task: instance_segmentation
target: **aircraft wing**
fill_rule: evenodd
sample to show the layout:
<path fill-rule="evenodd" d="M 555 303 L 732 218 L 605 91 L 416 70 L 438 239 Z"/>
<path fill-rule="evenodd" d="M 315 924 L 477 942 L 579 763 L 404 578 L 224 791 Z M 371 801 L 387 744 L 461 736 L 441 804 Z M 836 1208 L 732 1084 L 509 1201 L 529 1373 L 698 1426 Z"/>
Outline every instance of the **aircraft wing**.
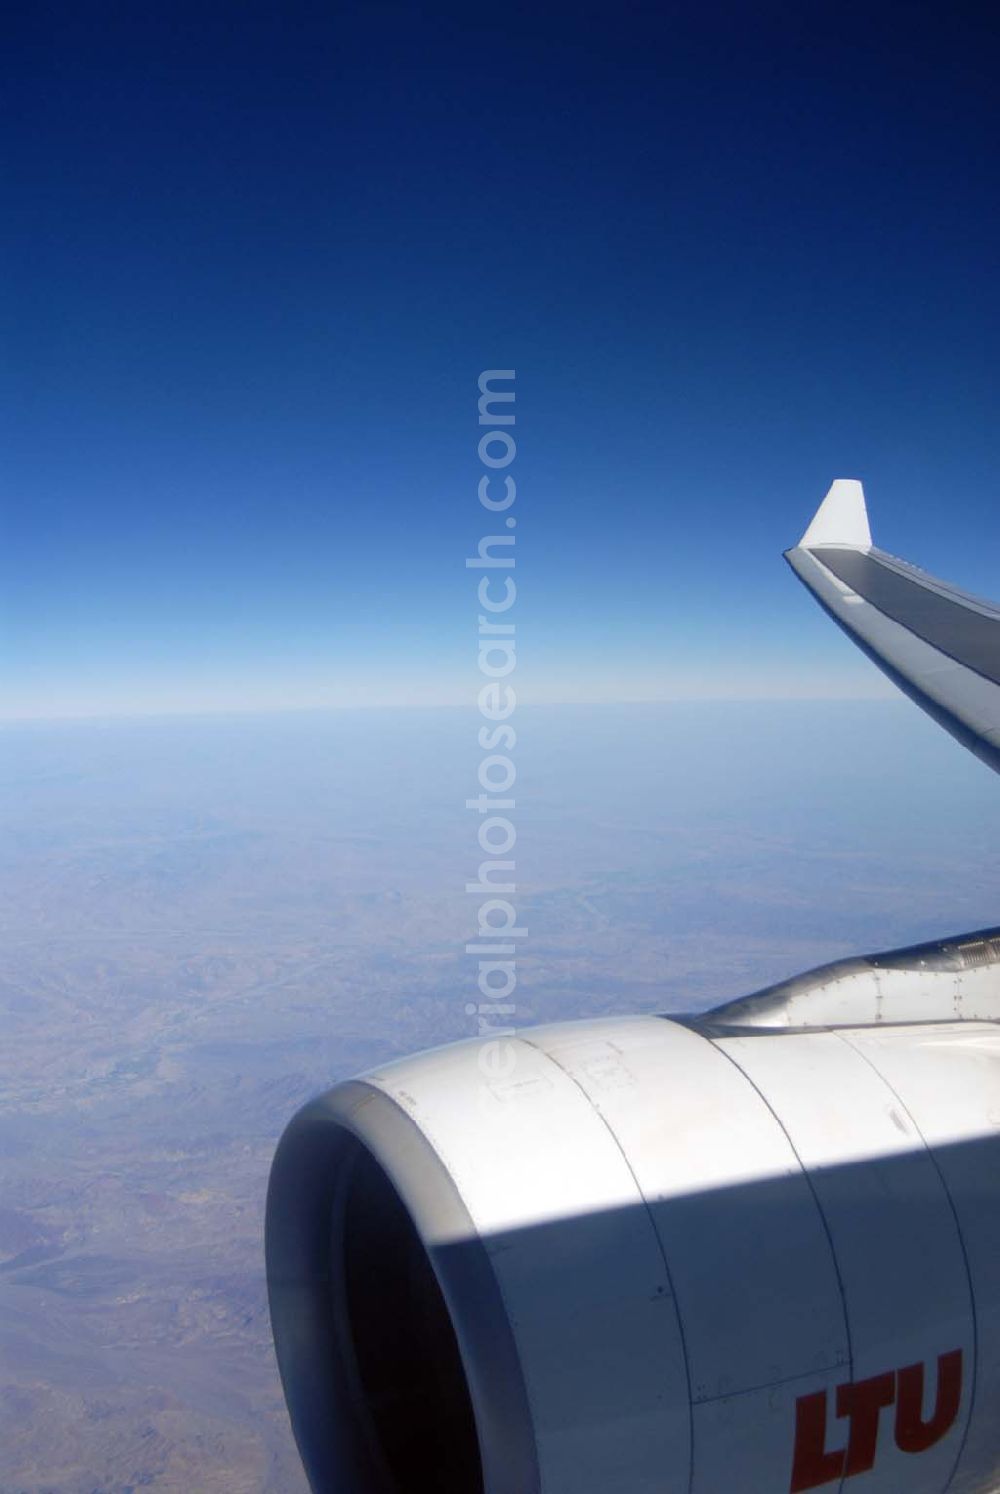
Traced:
<path fill-rule="evenodd" d="M 861 482 L 839 478 L 834 482 L 798 545 L 784 555 L 794 572 L 838 625 L 906 694 L 994 770 L 1000 772 L 1000 608 L 968 594 L 873 546 Z"/>

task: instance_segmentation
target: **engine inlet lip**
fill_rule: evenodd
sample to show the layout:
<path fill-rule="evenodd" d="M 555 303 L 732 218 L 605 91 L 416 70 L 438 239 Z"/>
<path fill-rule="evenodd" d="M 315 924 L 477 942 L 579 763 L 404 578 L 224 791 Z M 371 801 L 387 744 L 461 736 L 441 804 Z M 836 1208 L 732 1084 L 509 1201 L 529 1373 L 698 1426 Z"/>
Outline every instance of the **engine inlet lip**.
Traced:
<path fill-rule="evenodd" d="M 336 1320 L 337 1286 L 331 1273 L 330 1223 L 338 1196 L 342 1196 L 344 1171 L 359 1141 L 384 1171 L 414 1223 L 429 1258 L 454 1329 L 471 1402 L 481 1458 L 484 1494 L 538 1494 L 540 1479 L 530 1405 L 507 1312 L 486 1249 L 440 1155 L 412 1117 L 377 1086 L 356 1079 L 335 1087 L 298 1111 L 281 1138 L 271 1170 L 265 1223 L 268 1293 L 275 1349 L 296 1440 L 314 1493 L 383 1488 L 382 1476 L 360 1437 L 348 1446 L 338 1434 L 329 1407 L 349 1404 L 354 1393 Z"/>

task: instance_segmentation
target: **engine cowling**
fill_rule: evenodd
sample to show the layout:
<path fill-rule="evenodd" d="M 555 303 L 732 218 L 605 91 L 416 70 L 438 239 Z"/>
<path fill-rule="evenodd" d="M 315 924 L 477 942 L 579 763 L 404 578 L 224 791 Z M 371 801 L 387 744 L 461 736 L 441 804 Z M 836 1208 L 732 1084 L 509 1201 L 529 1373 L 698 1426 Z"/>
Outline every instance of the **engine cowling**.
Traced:
<path fill-rule="evenodd" d="M 313 1490 L 368 1494 L 793 1494 L 867 1474 L 864 1490 L 980 1494 L 1000 1486 L 1000 1027 L 987 1019 L 810 1028 L 727 1022 L 723 1012 L 691 1022 L 651 1017 L 572 1023 L 432 1051 L 338 1086 L 300 1111 L 279 1143 L 266 1212 L 268 1279 L 275 1343 L 293 1425 Z"/>

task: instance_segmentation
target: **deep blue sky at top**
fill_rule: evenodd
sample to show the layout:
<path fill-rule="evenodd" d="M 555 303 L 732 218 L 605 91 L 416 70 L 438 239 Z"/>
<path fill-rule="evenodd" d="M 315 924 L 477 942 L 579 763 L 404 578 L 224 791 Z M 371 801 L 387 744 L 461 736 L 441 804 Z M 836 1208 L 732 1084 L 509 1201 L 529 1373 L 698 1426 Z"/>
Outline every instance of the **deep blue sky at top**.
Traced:
<path fill-rule="evenodd" d="M 878 542 L 976 589 L 997 593 L 997 17 L 986 5 L 261 5 L 233 4 L 26 5 L 9 9 L 5 124 L 3 620 L 7 715 L 461 698 L 475 687 L 475 604 L 463 559 L 478 539 L 476 377 L 483 366 L 517 368 L 522 688 L 535 699 L 866 691 L 875 677 L 809 605 L 780 561 L 834 475 L 865 479 Z"/>

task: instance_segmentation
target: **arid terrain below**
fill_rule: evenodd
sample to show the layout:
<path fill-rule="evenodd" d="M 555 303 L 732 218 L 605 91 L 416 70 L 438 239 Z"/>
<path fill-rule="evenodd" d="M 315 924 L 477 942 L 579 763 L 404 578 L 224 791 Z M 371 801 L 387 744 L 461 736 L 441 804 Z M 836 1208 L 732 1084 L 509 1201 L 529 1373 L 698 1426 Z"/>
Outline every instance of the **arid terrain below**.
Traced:
<path fill-rule="evenodd" d="M 473 932 L 477 818 L 463 804 L 476 791 L 476 713 L 454 710 L 8 726 L 0 736 L 4 828 L 0 878 L 0 1494 L 302 1494 L 305 1488 L 284 1414 L 269 1338 L 260 1232 L 268 1167 L 281 1127 L 306 1097 L 341 1077 L 413 1049 L 472 1034 L 475 970 L 463 947 Z M 1000 922 L 999 802 L 991 777 L 900 704 L 525 709 L 519 724 L 517 904 L 528 933 L 519 967 L 518 1019 L 532 1022 L 602 1011 L 698 1009 L 838 955 Z"/>

